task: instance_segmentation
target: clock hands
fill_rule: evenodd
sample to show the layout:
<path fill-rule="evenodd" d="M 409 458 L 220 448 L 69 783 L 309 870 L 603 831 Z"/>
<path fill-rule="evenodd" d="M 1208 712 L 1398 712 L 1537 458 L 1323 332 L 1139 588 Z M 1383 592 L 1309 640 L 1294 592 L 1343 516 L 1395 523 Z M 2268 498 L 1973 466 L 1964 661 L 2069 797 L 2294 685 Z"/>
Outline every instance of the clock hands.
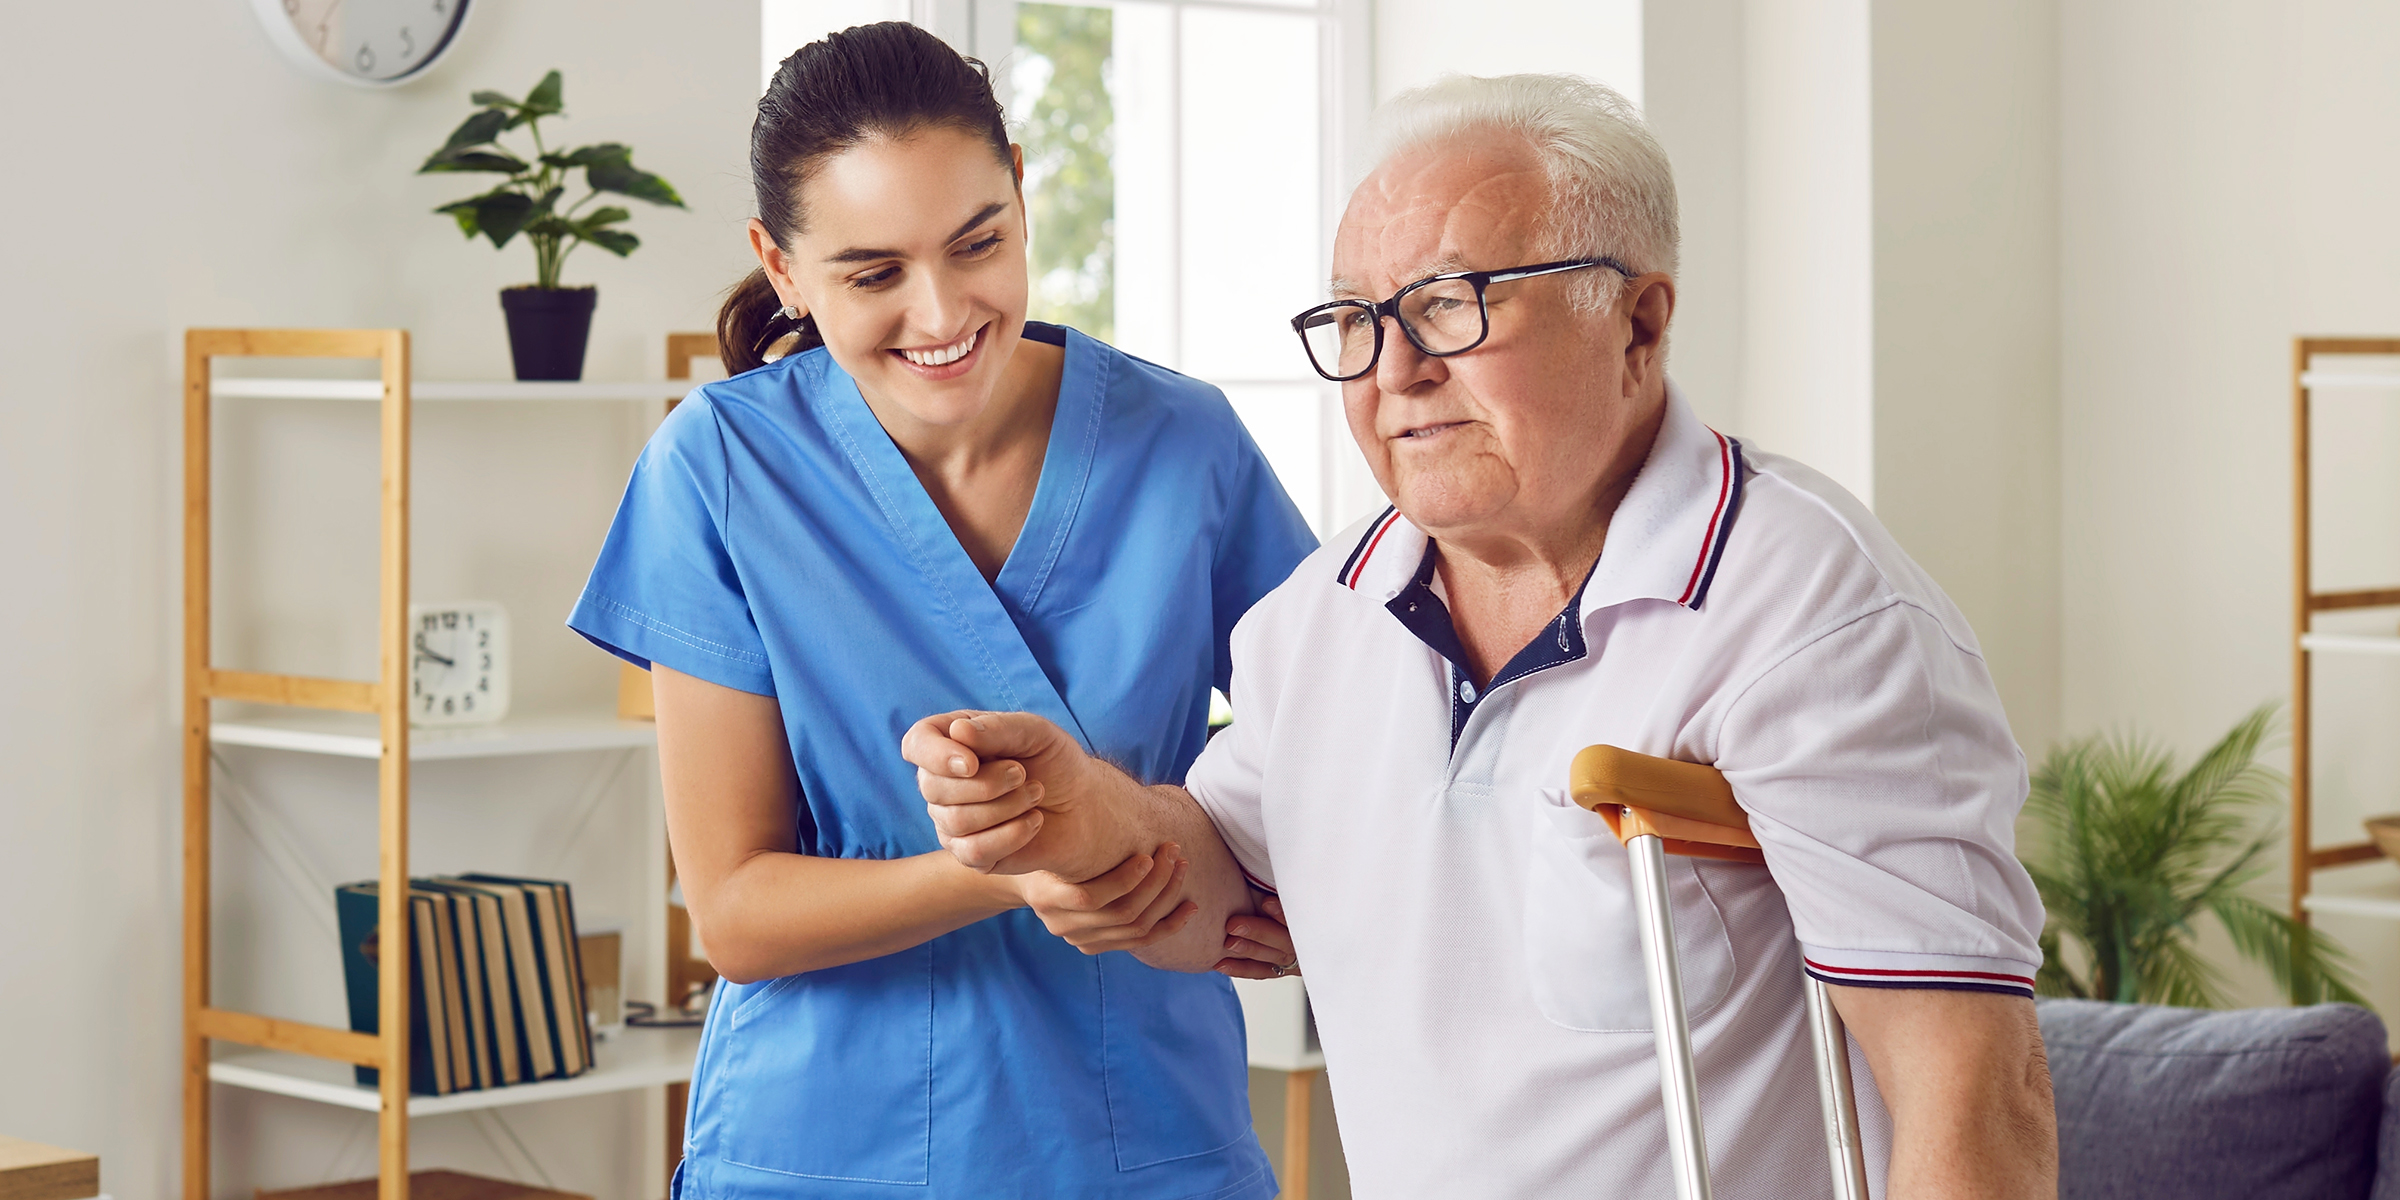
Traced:
<path fill-rule="evenodd" d="M 457 663 L 451 658 L 442 656 L 431 651 L 425 644 L 422 631 L 415 636 L 415 648 L 420 659 L 430 659 L 447 667 L 455 667 Z"/>

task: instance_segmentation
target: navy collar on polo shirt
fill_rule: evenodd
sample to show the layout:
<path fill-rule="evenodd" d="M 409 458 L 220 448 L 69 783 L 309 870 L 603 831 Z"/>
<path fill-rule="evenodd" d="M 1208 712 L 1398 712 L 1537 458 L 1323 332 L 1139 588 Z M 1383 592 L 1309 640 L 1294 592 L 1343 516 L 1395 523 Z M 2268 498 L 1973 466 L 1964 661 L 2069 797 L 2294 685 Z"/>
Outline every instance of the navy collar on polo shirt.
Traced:
<path fill-rule="evenodd" d="M 1473 682 L 1451 613 L 1432 585 L 1438 562 L 1437 546 L 1428 538 L 1417 571 L 1407 585 L 1385 607 L 1406 627 L 1447 661 L 1453 751 L 1476 706 L 1487 696 L 1517 679 L 1582 658 L 1587 650 L 1580 615 L 1582 598 L 1593 572 L 1588 571 L 1584 581 L 1562 610 L 1500 669 L 1485 686 L 1478 688 Z"/>
<path fill-rule="evenodd" d="M 1470 714 L 1485 694 L 1516 678 L 1582 658 L 1586 652 L 1582 619 L 1601 609 L 1641 599 L 1660 599 L 1692 611 L 1700 610 L 1716 580 L 1718 567 L 1739 510 L 1747 470 L 1740 442 L 1710 429 L 1689 406 L 1679 389 L 1669 380 L 1665 414 L 1645 464 L 1611 518 L 1603 553 L 1567 608 L 1480 690 L 1458 666 L 1465 659 L 1450 614 L 1430 586 L 1437 554 L 1433 541 L 1391 507 L 1367 524 L 1337 574 L 1338 584 L 1383 603 L 1404 626 L 1452 665 L 1449 684 L 1453 748 Z M 1413 571 L 1408 567 L 1411 550 L 1417 554 Z"/>

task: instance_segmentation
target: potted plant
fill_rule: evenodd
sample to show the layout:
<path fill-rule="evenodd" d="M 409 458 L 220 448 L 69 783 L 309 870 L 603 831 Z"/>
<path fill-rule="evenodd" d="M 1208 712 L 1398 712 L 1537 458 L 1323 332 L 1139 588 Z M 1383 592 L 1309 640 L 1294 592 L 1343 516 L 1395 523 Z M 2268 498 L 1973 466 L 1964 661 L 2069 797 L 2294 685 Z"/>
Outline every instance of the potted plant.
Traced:
<path fill-rule="evenodd" d="M 418 173 L 491 173 L 506 177 L 489 191 L 433 210 L 452 217 L 466 237 L 486 236 L 497 249 L 521 233 L 536 253 L 537 280 L 501 291 L 518 380 L 579 380 L 597 292 L 595 286 L 565 287 L 559 282 L 564 259 L 579 245 L 589 242 L 624 258 L 640 245 L 637 236 L 617 226 L 631 218 L 628 209 L 612 204 L 586 209 L 603 194 L 626 196 L 662 206 L 685 207 L 676 190 L 662 178 L 632 166 L 630 147 L 613 142 L 555 151 L 544 142 L 538 121 L 564 114 L 561 72 L 551 70 L 522 101 L 488 89 L 471 94 L 477 109 L 420 168 Z M 532 154 L 524 157 L 499 143 L 500 135 L 520 129 L 532 143 Z M 581 171 L 587 193 L 563 209 L 560 205 L 574 171 Z"/>
<path fill-rule="evenodd" d="M 2221 975 L 2200 957 L 2193 943 L 2195 919 L 2213 915 L 2243 956 L 2262 965 L 2293 1003 L 2362 1002 L 2348 956 L 2325 936 L 2240 890 L 2268 869 L 2259 859 L 2279 836 L 2275 822 L 2256 823 L 2259 813 L 2282 804 L 2286 779 L 2255 758 L 2273 723 L 2275 705 L 2255 710 L 2179 774 L 2171 752 L 2131 733 L 2097 735 L 2053 749 L 2034 775 L 2026 811 L 2039 843 L 2024 859 L 2048 911 L 2036 987 L 2044 995 L 2196 1007 L 2222 1007 L 2226 1000 Z M 2081 971 L 2062 957 L 2062 938 L 2076 942 Z"/>

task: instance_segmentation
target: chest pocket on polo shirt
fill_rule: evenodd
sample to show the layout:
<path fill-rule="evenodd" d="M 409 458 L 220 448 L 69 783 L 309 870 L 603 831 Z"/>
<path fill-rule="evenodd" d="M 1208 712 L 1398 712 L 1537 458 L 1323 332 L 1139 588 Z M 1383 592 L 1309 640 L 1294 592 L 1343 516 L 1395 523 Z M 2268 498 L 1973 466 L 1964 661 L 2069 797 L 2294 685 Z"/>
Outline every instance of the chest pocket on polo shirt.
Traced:
<path fill-rule="evenodd" d="M 1524 936 L 1532 993 L 1542 1016 L 1561 1027 L 1584 1032 L 1642 1032 L 1652 1028 L 1633 885 L 1625 851 L 1602 818 L 1573 804 L 1563 792 L 1544 790 L 1539 798 L 1525 880 Z M 1723 1000 L 1732 982 L 1734 956 L 1722 915 L 1688 860 L 1668 857 L 1667 870 L 1687 1013 L 1695 1019 Z"/>

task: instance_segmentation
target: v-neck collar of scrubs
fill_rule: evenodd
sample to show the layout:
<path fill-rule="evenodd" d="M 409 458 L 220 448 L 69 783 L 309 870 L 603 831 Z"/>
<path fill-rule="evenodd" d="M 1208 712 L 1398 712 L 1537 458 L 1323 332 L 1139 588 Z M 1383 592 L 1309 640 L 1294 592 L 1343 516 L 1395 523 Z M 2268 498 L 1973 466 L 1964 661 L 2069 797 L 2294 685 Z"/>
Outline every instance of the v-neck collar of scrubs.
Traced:
<path fill-rule="evenodd" d="M 1063 347 L 1064 360 L 1058 397 L 1035 493 L 1024 522 L 996 579 L 987 581 L 847 372 L 828 362 L 822 399 L 826 426 L 871 492 L 905 554 L 926 580 L 930 597 L 978 652 L 978 663 L 1011 707 L 1045 716 L 1089 745 L 1088 736 L 1025 641 L 1016 621 L 1034 612 L 1073 527 L 1091 474 L 1104 412 L 1107 364 L 1087 337 L 1062 327 L 1027 323 L 1027 338 Z"/>

